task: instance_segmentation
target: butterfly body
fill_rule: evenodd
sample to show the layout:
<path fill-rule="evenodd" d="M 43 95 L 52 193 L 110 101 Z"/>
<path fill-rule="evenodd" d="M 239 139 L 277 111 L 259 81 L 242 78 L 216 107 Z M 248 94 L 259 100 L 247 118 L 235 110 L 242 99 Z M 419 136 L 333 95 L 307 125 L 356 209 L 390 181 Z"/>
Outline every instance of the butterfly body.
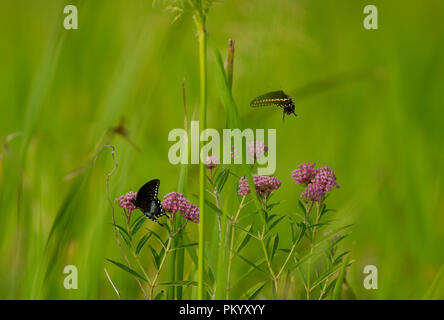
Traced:
<path fill-rule="evenodd" d="M 139 209 L 151 220 L 159 223 L 158 218 L 162 216 L 167 216 L 164 212 L 161 202 L 158 198 L 158 191 L 160 184 L 160 180 L 155 179 L 148 182 L 140 188 L 137 194 L 136 199 L 132 201 L 135 206 Z"/>
<path fill-rule="evenodd" d="M 287 113 L 287 115 L 294 114 L 296 117 L 295 110 L 295 106 L 293 101 L 290 96 L 286 94 L 281 90 L 279 91 L 273 91 L 257 97 L 251 101 L 250 105 L 253 107 L 267 106 L 272 105 L 280 107 L 283 109 L 283 118 Z"/>

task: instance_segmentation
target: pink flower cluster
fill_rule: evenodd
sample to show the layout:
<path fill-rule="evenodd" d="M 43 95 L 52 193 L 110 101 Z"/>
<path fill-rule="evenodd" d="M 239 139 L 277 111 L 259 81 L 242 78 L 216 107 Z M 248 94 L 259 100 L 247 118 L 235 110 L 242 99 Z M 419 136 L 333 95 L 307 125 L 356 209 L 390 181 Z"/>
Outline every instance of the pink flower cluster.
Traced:
<path fill-rule="evenodd" d="M 293 180 L 295 180 L 296 183 L 304 185 L 308 185 L 316 175 L 315 163 L 308 163 L 306 164 L 298 165 L 297 169 L 292 172 L 292 176 Z"/>
<path fill-rule="evenodd" d="M 169 213 L 174 214 L 178 212 L 186 219 L 195 223 L 199 223 L 199 208 L 195 205 L 189 202 L 189 200 L 184 197 L 182 193 L 172 192 L 165 195 L 163 202 L 162 200 L 162 205 L 165 211 Z"/>
<path fill-rule="evenodd" d="M 307 201 L 314 201 L 318 202 L 323 200 L 325 197 L 325 193 L 332 190 L 334 188 L 339 188 L 339 186 L 336 182 L 336 177 L 333 171 L 328 167 L 323 167 L 315 168 L 315 163 L 306 163 L 308 164 L 298 165 L 297 169 L 292 172 L 292 177 L 296 183 L 308 186 L 308 188 L 301 194 L 301 198 Z"/>
<path fill-rule="evenodd" d="M 316 184 L 320 185 L 323 189 L 323 191 L 331 191 L 334 187 L 339 188 L 339 186 L 336 182 L 336 177 L 333 171 L 328 167 L 321 167 L 316 169 L 316 174 L 314 178 L 311 182 L 312 184 Z"/>
<path fill-rule="evenodd" d="M 214 169 L 220 162 L 220 160 L 214 155 L 210 155 L 212 156 L 207 156 L 205 160 L 205 164 L 208 169 Z"/>
<path fill-rule="evenodd" d="M 134 209 L 135 211 L 136 207 L 132 202 L 131 200 L 135 200 L 137 195 L 137 193 L 134 193 L 131 191 L 123 195 L 116 199 L 119 203 L 120 207 L 124 208 L 124 209 L 128 210 L 128 213 L 131 213 Z"/>
<path fill-rule="evenodd" d="M 247 145 L 247 150 L 250 155 L 255 159 L 256 159 L 260 158 L 264 156 L 265 152 L 268 152 L 268 148 L 263 141 L 257 141 L 255 142 L 248 142 Z"/>
<path fill-rule="evenodd" d="M 265 198 L 269 196 L 273 191 L 278 189 L 281 185 L 283 183 L 275 177 L 263 176 L 257 174 L 253 174 L 253 180 L 257 193 L 261 196 Z M 245 196 L 250 193 L 250 189 L 246 178 L 242 177 L 239 182 L 238 191 L 238 195 Z"/>
<path fill-rule="evenodd" d="M 316 184 L 310 184 L 306 190 L 301 194 L 301 198 L 309 201 L 318 202 L 323 201 L 325 197 L 325 193 L 320 185 Z"/>

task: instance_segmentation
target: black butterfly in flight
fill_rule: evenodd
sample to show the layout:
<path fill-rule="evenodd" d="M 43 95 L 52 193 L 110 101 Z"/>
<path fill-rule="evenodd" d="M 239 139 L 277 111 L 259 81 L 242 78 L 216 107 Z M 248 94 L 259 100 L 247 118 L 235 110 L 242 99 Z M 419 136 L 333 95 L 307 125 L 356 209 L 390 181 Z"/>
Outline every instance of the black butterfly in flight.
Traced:
<path fill-rule="evenodd" d="M 295 110 L 295 105 L 291 97 L 286 94 L 281 90 L 279 91 L 273 91 L 257 97 L 251 101 L 250 106 L 252 107 L 256 107 L 274 105 L 283 108 L 283 121 L 286 115 L 294 114 L 296 117 Z"/>
<path fill-rule="evenodd" d="M 160 184 L 160 180 L 155 179 L 148 182 L 142 186 L 138 192 L 135 200 L 132 200 L 132 203 L 146 215 L 150 220 L 157 222 L 161 225 L 164 225 L 157 220 L 162 216 L 167 216 L 164 212 L 161 202 L 158 198 L 158 192 Z"/>

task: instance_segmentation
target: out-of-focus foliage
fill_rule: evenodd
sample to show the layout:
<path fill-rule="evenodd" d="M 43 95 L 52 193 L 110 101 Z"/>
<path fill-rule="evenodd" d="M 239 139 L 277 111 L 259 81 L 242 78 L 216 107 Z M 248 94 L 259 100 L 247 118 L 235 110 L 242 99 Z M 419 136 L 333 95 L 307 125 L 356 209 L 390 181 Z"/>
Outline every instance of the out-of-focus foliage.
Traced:
<path fill-rule="evenodd" d="M 444 91 L 444 24 L 442 17 L 444 3 L 439 1 L 373 1 L 379 10 L 379 29 L 370 31 L 363 28 L 363 2 L 351 0 L 342 1 L 268 0 L 246 1 L 228 0 L 212 4 L 207 21 L 208 38 L 224 54 L 230 37 L 236 41 L 233 92 L 243 127 L 277 129 L 277 177 L 283 182 L 273 201 L 284 200 L 276 210 L 282 215 L 296 211 L 300 190 L 289 175 L 299 163 L 314 162 L 334 168 L 341 187 L 329 201 L 329 207 L 336 208 L 337 225 L 354 224 L 351 234 L 341 244 L 351 249 L 354 262 L 346 274 L 347 284 L 360 299 L 444 298 L 442 276 L 444 229 L 444 147 L 442 95 Z M 106 175 L 114 168 L 109 149 L 105 149 L 92 161 L 98 148 L 106 142 L 115 146 L 118 169 L 110 178 L 110 195 L 113 199 L 153 178 L 161 179 L 160 196 L 176 190 L 180 168 L 168 162 L 168 134 L 171 129 L 183 127 L 182 78 L 186 78 L 189 117 L 198 111 L 199 85 L 197 39 L 191 19 L 177 19 L 145 0 L 123 1 L 116 0 L 100 1 L 2 0 L 0 4 L 0 138 L 2 142 L 0 165 L 0 298 L 112 299 L 116 296 L 102 268 L 106 267 L 123 298 L 143 298 L 136 281 L 104 259 L 119 257 L 119 249 L 114 241 L 111 214 L 106 192 Z M 248 106 L 252 98 L 266 92 L 281 89 L 293 96 L 304 84 L 327 78 L 341 83 L 332 89 L 296 102 L 297 118 L 288 118 L 283 124 L 281 112 L 274 109 L 253 109 Z M 208 127 L 221 129 L 226 125 L 225 112 L 217 87 L 214 56 L 208 52 Z M 63 6 L 76 3 L 79 10 L 79 30 L 63 30 Z M 63 286 L 63 266 L 75 264 L 79 271 L 79 289 L 66 291 Z M 379 267 L 379 290 L 365 290 L 363 268 L 370 264 Z M 198 168 L 191 165 L 188 178 L 188 194 L 198 193 Z M 253 276 L 239 282 L 231 294 L 239 297 L 256 283 Z M 247 271 L 245 263 L 234 260 L 233 279 L 239 278 Z M 187 255 L 183 272 L 194 280 L 193 259 Z M 110 129 L 118 126 L 122 118 L 130 140 Z M 191 241 L 197 239 L 197 225 L 190 225 L 188 235 Z M 354 73 L 352 81 L 342 82 L 335 75 Z M 149 266 L 150 252 L 141 252 L 142 262 Z M 279 243 L 288 248 L 291 239 L 280 236 Z M 185 288 L 184 297 L 192 298 L 194 288 Z M 159 234 L 164 231 L 156 225 L 148 225 Z M 298 298 L 290 292 L 287 298 Z M 293 281 L 299 282 L 296 272 Z"/>

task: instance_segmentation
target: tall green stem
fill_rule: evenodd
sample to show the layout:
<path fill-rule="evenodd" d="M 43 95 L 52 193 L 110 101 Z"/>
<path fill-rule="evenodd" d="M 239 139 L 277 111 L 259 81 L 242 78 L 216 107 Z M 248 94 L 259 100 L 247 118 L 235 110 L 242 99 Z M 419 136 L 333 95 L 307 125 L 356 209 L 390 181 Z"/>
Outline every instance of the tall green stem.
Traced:
<path fill-rule="evenodd" d="M 215 297 L 217 300 L 221 300 L 225 298 L 226 278 L 226 240 L 228 224 L 227 223 L 227 214 L 223 210 L 219 203 L 219 200 L 217 200 L 217 207 L 221 210 L 220 219 L 220 227 L 218 249 L 217 271 L 216 284 L 216 293 Z M 218 199 L 217 189 L 218 188 L 214 187 L 215 193 L 216 198 Z M 215 183 L 212 181 L 213 185 Z"/>
<path fill-rule="evenodd" d="M 231 284 L 231 271 L 232 263 L 234 256 L 234 246 L 235 234 L 235 230 L 234 226 L 238 223 L 238 219 L 240 212 L 242 209 L 244 204 L 245 196 L 243 196 L 237 212 L 234 218 L 230 223 L 231 237 L 230 243 L 229 256 L 227 276 L 226 298 L 228 300 L 230 296 Z"/>
<path fill-rule="evenodd" d="M 172 251 L 168 258 L 168 281 L 171 282 L 175 282 L 176 280 L 176 267 L 179 265 L 176 263 L 176 259 L 177 251 Z M 176 288 L 175 286 L 171 286 L 167 288 L 167 299 L 172 301 L 175 297 L 176 293 Z M 174 220 L 171 225 L 172 232 L 175 232 L 177 229 L 176 225 L 178 219 L 174 219 Z M 172 242 L 172 247 L 174 248 L 178 246 L 179 239 L 175 238 Z"/>
<path fill-rule="evenodd" d="M 316 212 L 316 216 L 315 225 L 312 229 L 311 246 L 310 251 L 310 255 L 312 255 L 314 247 L 315 238 L 316 234 L 316 226 L 319 222 L 320 216 L 320 204 L 316 203 L 317 208 Z M 307 278 L 306 299 L 310 301 L 310 294 L 312 289 L 311 286 L 311 257 L 308 261 L 307 274 Z M 310 207 L 310 211 L 308 212 L 308 216 L 309 214 L 313 205 L 313 202 Z"/>
<path fill-rule="evenodd" d="M 155 275 L 153 280 L 150 285 L 151 289 L 150 290 L 150 299 L 152 300 L 154 297 L 154 288 L 156 287 L 157 283 L 159 277 L 163 266 L 170 251 L 171 244 L 173 239 L 170 236 L 166 249 L 165 247 L 165 252 L 163 257 L 159 265 L 159 267 Z"/>
<path fill-rule="evenodd" d="M 200 300 L 204 299 L 204 244 L 205 239 L 204 235 L 205 227 L 205 182 L 206 178 L 205 173 L 205 165 L 203 161 L 200 161 L 200 194 L 199 201 L 200 205 L 199 230 L 199 241 L 198 264 L 198 299 Z M 205 23 L 198 24 L 199 47 L 200 61 L 200 132 L 206 129 L 206 88 L 207 84 L 206 73 L 206 38 Z M 202 149 L 204 142 L 200 140 L 200 150 Z"/>

